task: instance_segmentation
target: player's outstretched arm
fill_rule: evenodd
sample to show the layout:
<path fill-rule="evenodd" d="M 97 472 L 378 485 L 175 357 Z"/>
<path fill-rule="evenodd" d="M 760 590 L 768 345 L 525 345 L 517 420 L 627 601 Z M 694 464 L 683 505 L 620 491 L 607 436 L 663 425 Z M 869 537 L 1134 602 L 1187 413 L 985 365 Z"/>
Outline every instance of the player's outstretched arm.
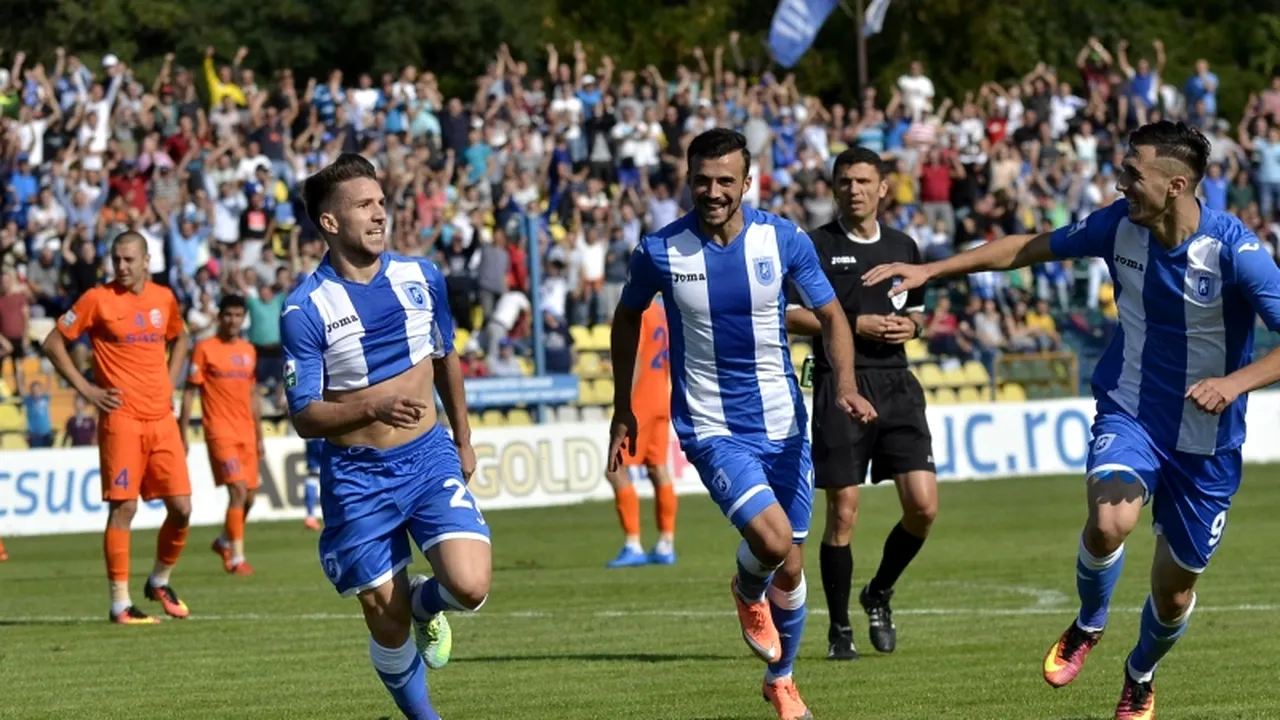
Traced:
<path fill-rule="evenodd" d="M 1016 235 L 1008 236 L 943 260 L 921 265 L 894 263 L 877 266 L 863 275 L 863 284 L 870 286 L 894 277 L 901 278 L 901 282 L 891 288 L 890 295 L 897 295 L 922 286 L 935 278 L 967 274 L 975 272 L 1009 270 L 1054 260 L 1049 232 L 1036 235 Z"/>

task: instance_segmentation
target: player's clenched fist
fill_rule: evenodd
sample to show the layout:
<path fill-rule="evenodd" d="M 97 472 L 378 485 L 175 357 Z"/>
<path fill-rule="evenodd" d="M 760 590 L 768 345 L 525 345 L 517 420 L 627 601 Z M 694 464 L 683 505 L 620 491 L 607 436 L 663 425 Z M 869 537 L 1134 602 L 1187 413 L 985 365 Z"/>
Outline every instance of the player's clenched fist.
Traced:
<path fill-rule="evenodd" d="M 374 410 L 375 417 L 378 421 L 396 428 L 409 429 L 416 427 L 423 417 L 428 406 L 422 399 L 404 396 L 388 396 L 377 401 Z"/>
<path fill-rule="evenodd" d="M 837 391 L 837 405 L 854 420 L 865 424 L 875 421 L 878 417 L 876 411 L 870 402 L 856 391 L 850 390 Z"/>
<path fill-rule="evenodd" d="M 1214 415 L 1220 414 L 1236 400 L 1239 394 L 1232 386 L 1227 378 L 1210 378 L 1199 381 L 1187 390 L 1185 397 L 1195 403 L 1198 408 L 1204 412 Z"/>
<path fill-rule="evenodd" d="M 634 413 L 629 410 L 616 410 L 611 424 L 611 439 L 609 451 L 609 471 L 616 471 L 624 464 L 622 455 L 624 440 L 627 448 L 633 452 L 636 445 L 638 433 L 638 426 Z"/>

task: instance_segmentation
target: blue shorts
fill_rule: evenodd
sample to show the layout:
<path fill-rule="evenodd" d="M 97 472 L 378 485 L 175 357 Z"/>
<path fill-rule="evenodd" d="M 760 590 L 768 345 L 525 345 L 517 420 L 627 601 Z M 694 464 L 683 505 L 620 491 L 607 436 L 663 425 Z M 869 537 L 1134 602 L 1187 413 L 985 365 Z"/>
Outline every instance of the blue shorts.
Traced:
<path fill-rule="evenodd" d="M 1220 452 L 1212 457 L 1168 450 L 1155 444 L 1146 431 L 1135 419 L 1122 412 L 1099 412 L 1092 429 L 1093 439 L 1088 458 L 1088 477 L 1104 477 L 1113 473 L 1127 483 L 1134 477 L 1145 486 L 1145 502 L 1153 502 L 1153 531 L 1165 537 L 1176 563 L 1190 572 L 1199 573 L 1205 569 L 1222 538 L 1231 501 L 1240 484 L 1242 473 L 1242 455 L 1239 449 Z"/>
<path fill-rule="evenodd" d="M 319 475 L 320 471 L 325 441 L 322 439 L 307 439 L 305 445 L 306 470 L 309 475 Z"/>
<path fill-rule="evenodd" d="M 321 502 L 326 524 L 319 540 L 319 553 L 323 570 L 340 594 L 348 596 L 380 586 L 413 560 L 409 536 L 423 553 L 440 542 L 452 539 L 472 539 L 489 542 L 490 531 L 464 481 L 455 445 L 443 427 L 439 425 L 418 438 L 398 447 L 382 450 L 366 447 L 344 448 L 325 442 L 321 465 Z"/>
<path fill-rule="evenodd" d="M 768 506 L 778 503 L 786 513 L 792 528 L 794 542 L 803 544 L 809 533 L 813 501 L 812 462 L 808 438 L 802 433 L 787 440 L 750 444 L 732 437 L 718 437 L 708 440 L 689 457 L 712 498 L 739 532 Z"/>

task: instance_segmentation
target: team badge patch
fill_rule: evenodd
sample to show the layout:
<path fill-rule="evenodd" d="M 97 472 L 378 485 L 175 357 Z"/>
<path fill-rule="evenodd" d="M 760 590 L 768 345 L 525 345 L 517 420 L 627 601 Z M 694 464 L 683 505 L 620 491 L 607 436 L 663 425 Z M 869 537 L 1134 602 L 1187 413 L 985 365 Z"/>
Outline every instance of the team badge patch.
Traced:
<path fill-rule="evenodd" d="M 756 258 L 754 262 L 755 274 L 756 278 L 759 283 L 767 285 L 773 282 L 775 275 L 773 259 L 767 258 Z"/>
<path fill-rule="evenodd" d="M 330 553 L 323 557 L 322 562 L 323 570 L 330 581 L 335 583 L 341 578 L 341 569 L 335 554 Z"/>
<path fill-rule="evenodd" d="M 905 307 L 907 300 L 907 293 L 902 293 L 891 296 L 891 302 L 895 310 L 901 311 Z M 901 278 L 894 278 L 891 285 L 894 287 L 901 285 Z"/>
<path fill-rule="evenodd" d="M 1095 454 L 1101 454 L 1110 448 L 1116 437 L 1116 433 L 1107 433 L 1096 437 L 1094 444 L 1094 450 Z"/>
<path fill-rule="evenodd" d="M 61 317 L 61 323 L 64 327 L 69 328 L 75 324 L 77 317 L 73 310 L 69 310 Z"/>
<path fill-rule="evenodd" d="M 1212 273 L 1201 270 L 1191 270 L 1189 275 L 1187 284 L 1194 300 L 1203 303 L 1210 302 L 1216 298 L 1218 293 L 1218 280 Z"/>
<path fill-rule="evenodd" d="M 722 496 L 728 492 L 731 486 L 729 477 L 724 469 L 717 469 L 711 480 L 712 490 L 718 495 Z"/>
<path fill-rule="evenodd" d="M 284 369 L 284 383 L 286 388 L 293 388 L 297 386 L 296 364 L 294 360 L 290 359 L 286 361 Z"/>
<path fill-rule="evenodd" d="M 149 313 L 149 318 L 152 325 L 156 328 L 160 328 L 162 325 L 162 313 L 157 309 L 152 309 Z"/>
<path fill-rule="evenodd" d="M 427 296 L 425 288 L 419 283 L 414 282 L 406 285 L 405 290 L 406 295 L 415 308 L 422 310 L 426 309 L 427 301 Z"/>

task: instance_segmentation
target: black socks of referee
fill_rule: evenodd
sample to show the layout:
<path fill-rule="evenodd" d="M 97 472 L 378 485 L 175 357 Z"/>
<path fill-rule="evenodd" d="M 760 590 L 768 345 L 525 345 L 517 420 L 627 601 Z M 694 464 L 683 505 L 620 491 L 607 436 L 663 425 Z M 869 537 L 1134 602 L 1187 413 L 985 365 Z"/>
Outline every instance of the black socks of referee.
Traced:
<path fill-rule="evenodd" d="M 895 584 L 902 573 L 915 557 L 926 540 L 916 536 L 907 531 L 900 522 L 891 531 L 885 541 L 881 563 L 876 575 L 869 584 L 870 591 L 874 593 L 891 589 Z"/>
<path fill-rule="evenodd" d="M 828 609 L 831 628 L 830 634 L 832 642 L 839 631 L 848 632 L 850 627 L 849 606 L 853 569 L 853 558 L 850 546 L 846 545 L 840 546 L 830 545 L 824 542 L 820 546 L 820 569 L 823 587 Z"/>

